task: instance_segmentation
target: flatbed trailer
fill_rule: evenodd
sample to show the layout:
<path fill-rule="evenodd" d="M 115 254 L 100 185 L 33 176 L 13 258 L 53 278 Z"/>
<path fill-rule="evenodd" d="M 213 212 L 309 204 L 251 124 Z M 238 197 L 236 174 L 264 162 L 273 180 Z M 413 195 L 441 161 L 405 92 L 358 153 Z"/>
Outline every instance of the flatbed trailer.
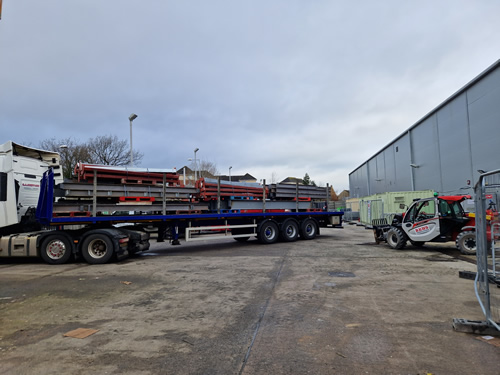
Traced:
<path fill-rule="evenodd" d="M 115 258 L 119 259 L 149 249 L 150 233 L 156 232 L 158 241 L 168 240 L 174 245 L 179 245 L 181 237 L 188 241 L 229 238 L 244 242 L 254 236 L 263 244 L 271 244 L 279 241 L 312 240 L 319 234 L 322 227 L 342 227 L 343 212 L 334 212 L 327 209 L 328 196 L 325 197 L 325 207 L 313 209 L 307 197 L 299 197 L 298 186 L 295 198 L 282 201 L 268 198 L 270 189 L 263 183 L 260 197 L 255 185 L 249 188 L 252 193 L 242 197 L 245 183 L 233 184 L 240 196 L 234 197 L 226 192 L 233 188 L 226 183 L 222 189 L 220 179 L 213 189 L 214 181 L 205 181 L 205 185 L 211 185 L 211 189 L 204 189 L 199 182 L 198 189 L 169 186 L 164 176 L 162 186 L 155 186 L 158 191 L 153 193 L 161 198 L 129 196 L 112 205 L 105 197 L 114 195 L 116 190 L 100 185 L 95 171 L 91 182 L 84 186 L 80 180 L 74 189 L 88 189 L 85 199 L 74 198 L 74 191 L 60 189 L 72 185 L 67 182 L 61 183 L 52 166 L 47 166 L 41 178 L 36 210 L 27 210 L 16 225 L 0 229 L 0 258 L 9 256 L 40 257 L 49 264 L 62 264 L 75 257 L 83 257 L 88 263 L 97 264 L 106 263 Z M 204 202 L 188 198 L 194 195 L 208 194 Z M 21 232 L 12 229 L 24 228 Z"/>

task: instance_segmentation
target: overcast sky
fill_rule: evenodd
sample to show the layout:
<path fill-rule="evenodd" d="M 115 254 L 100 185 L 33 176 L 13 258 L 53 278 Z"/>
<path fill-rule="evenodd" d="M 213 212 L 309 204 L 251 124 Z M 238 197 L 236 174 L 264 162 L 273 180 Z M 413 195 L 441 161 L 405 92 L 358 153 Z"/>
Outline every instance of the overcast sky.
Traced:
<path fill-rule="evenodd" d="M 145 154 L 140 167 L 169 168 L 189 165 L 195 148 L 200 148 L 196 157 L 216 163 L 222 174 L 248 173 L 259 179 L 303 177 L 306 172 L 318 183 L 332 185 L 337 192 L 348 188 L 348 174 L 484 70 L 499 58 L 500 29 L 499 25 L 500 1 L 490 0 L 409 1 L 245 0 L 175 0 L 4 0 L 0 24 L 0 144 L 9 140 L 36 146 L 44 139 L 69 137 L 82 142 L 99 135 L 114 135 L 129 141 L 129 114 L 136 113 L 138 117 L 133 124 L 133 146 Z"/>

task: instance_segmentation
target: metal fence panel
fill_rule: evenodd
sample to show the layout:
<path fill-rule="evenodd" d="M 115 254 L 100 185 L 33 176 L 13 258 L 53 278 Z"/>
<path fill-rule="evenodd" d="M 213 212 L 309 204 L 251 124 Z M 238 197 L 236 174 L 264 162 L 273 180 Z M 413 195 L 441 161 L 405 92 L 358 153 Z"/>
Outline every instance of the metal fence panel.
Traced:
<path fill-rule="evenodd" d="M 500 331 L 500 288 L 496 287 L 500 284 L 500 221 L 498 212 L 500 193 L 500 170 L 496 170 L 481 175 L 479 180 L 475 187 L 476 225 L 477 251 L 477 273 L 475 281 L 475 289 L 476 295 L 488 323 Z"/>

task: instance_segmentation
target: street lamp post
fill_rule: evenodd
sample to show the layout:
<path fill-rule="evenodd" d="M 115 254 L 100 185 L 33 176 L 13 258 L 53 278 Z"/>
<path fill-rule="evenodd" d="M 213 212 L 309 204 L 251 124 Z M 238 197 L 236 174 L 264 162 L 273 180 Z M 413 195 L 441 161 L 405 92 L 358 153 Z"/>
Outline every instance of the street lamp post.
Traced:
<path fill-rule="evenodd" d="M 197 163 L 196 154 L 198 150 L 199 152 L 199 148 L 195 148 L 197 149 L 194 149 L 194 165 L 195 163 L 194 177 L 195 183 L 197 179 Z"/>
<path fill-rule="evenodd" d="M 229 169 L 229 181 L 231 181 L 231 172 L 232 166 L 230 166 Z"/>
<path fill-rule="evenodd" d="M 136 114 L 132 113 L 129 117 L 130 125 L 130 165 L 132 168 L 133 164 L 133 156 L 132 137 L 132 122 L 138 117 Z"/>

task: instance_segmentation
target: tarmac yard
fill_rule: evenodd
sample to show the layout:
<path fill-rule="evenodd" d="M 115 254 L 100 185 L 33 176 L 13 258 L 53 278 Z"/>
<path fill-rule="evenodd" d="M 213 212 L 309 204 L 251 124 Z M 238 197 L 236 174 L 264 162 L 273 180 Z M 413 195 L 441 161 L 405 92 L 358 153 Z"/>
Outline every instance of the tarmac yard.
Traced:
<path fill-rule="evenodd" d="M 459 253 L 450 245 L 430 245 L 420 249 L 409 246 L 403 251 L 392 250 L 386 245 L 375 245 L 372 232 L 356 226 L 345 225 L 345 229 L 322 229 L 321 236 L 314 240 L 262 245 L 253 240 L 243 243 L 230 240 L 220 242 L 186 243 L 176 247 L 166 243 L 153 243 L 151 250 L 138 257 L 102 266 L 76 262 L 61 266 L 50 266 L 36 260 L 11 260 L 0 264 L 0 374 L 375 374 L 500 374 L 500 347 L 478 339 L 478 335 L 455 332 L 452 327 L 452 318 L 485 320 L 474 293 L 473 281 L 458 278 L 458 270 L 476 271 L 475 265 L 452 256 Z M 98 331 L 84 338 L 65 337 L 67 333 L 80 327 Z"/>

